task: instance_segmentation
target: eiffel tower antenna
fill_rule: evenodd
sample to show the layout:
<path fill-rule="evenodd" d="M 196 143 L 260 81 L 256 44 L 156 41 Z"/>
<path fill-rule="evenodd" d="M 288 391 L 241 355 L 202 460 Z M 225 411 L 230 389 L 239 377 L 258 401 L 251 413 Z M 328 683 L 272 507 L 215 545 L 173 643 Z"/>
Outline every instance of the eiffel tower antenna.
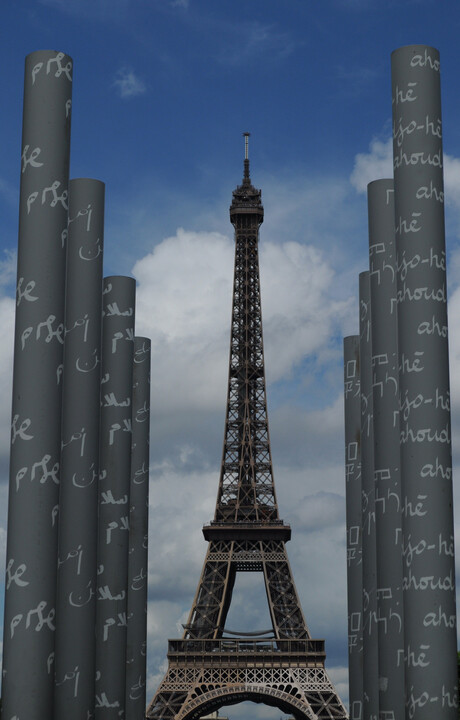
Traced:
<path fill-rule="evenodd" d="M 196 720 L 222 706 L 249 700 L 275 706 L 299 719 L 318 720 L 328 719 L 345 720 L 348 716 L 324 669 L 324 641 L 312 639 L 305 621 L 290 568 L 285 545 L 291 536 L 291 528 L 279 518 L 272 468 L 266 398 L 258 251 L 259 231 L 264 215 L 260 191 L 252 185 L 249 174 L 248 133 L 244 133 L 245 147 L 243 182 L 233 191 L 230 219 L 235 231 L 235 259 L 227 404 L 222 460 L 214 520 L 202 529 L 208 546 L 201 576 L 182 639 L 169 641 L 167 672 L 147 711 L 147 717 L 156 720 Z M 268 639 L 266 632 L 232 633 L 225 629 L 236 573 L 249 571 L 263 573 L 272 628 Z"/>
<path fill-rule="evenodd" d="M 250 133 L 246 131 L 243 135 L 245 139 L 245 147 L 244 170 L 244 182 L 250 183 L 249 166 L 249 158 L 248 149 L 249 139 Z"/>

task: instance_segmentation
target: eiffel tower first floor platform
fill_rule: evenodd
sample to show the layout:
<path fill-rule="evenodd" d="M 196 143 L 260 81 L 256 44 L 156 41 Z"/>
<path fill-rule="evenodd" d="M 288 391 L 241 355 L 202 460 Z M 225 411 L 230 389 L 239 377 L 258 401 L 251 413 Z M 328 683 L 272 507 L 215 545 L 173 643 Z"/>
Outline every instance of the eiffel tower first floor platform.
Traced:
<path fill-rule="evenodd" d="M 323 640 L 305 639 L 260 639 L 239 637 L 235 638 L 170 640 L 168 650 L 169 668 L 147 711 L 146 717 L 150 720 L 196 720 L 223 706 L 249 701 L 274 706 L 300 720 L 347 720 L 348 716 L 324 668 L 325 653 Z"/>

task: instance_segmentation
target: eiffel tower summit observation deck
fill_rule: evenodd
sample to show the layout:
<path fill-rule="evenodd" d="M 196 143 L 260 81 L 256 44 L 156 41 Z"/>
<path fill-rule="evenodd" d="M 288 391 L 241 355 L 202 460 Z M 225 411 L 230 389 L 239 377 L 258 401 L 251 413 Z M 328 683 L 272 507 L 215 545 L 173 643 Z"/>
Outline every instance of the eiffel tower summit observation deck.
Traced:
<path fill-rule="evenodd" d="M 326 673 L 324 641 L 311 638 L 297 594 L 285 546 L 291 535 L 291 528 L 280 519 L 276 497 L 271 457 L 266 399 L 258 251 L 259 230 L 264 214 L 260 191 L 251 184 L 248 154 L 249 133 L 245 133 L 244 181 L 233 192 L 230 219 L 235 231 L 235 258 L 227 407 L 222 461 L 214 520 L 202 529 L 208 548 L 191 611 L 181 639 L 168 641 L 168 670 L 147 710 L 147 718 L 154 720 L 195 720 L 223 706 L 248 700 L 273 706 L 300 719 L 319 720 L 328 719 L 347 720 L 347 713 Z M 231 633 L 224 628 L 237 572 L 259 572 L 263 574 L 272 629 L 269 633 Z"/>

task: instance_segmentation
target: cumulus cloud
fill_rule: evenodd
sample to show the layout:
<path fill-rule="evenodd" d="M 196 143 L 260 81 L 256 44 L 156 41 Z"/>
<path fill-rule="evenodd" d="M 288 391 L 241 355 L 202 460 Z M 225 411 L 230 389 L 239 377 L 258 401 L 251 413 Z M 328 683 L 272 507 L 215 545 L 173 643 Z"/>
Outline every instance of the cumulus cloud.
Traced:
<path fill-rule="evenodd" d="M 385 141 L 374 138 L 371 142 L 367 153 L 358 153 L 355 157 L 354 167 L 350 177 L 350 181 L 353 187 L 360 193 L 366 193 L 368 183 L 381 178 L 393 178 L 393 142 L 391 137 Z M 446 204 L 460 209 L 460 159 L 444 153 L 443 161 L 444 165 L 444 180 Z"/>
<path fill-rule="evenodd" d="M 10 250 L 3 250 L 3 259 L 0 259 L 0 287 L 4 293 L 9 290 L 9 294 L 14 294 L 14 286 L 16 281 L 17 261 L 17 253 Z"/>
<path fill-rule="evenodd" d="M 136 263 L 132 271 L 138 282 L 137 299 L 137 333 L 152 337 L 152 364 L 155 369 L 152 379 L 153 397 L 157 406 L 176 412 L 178 408 L 212 408 L 225 389 L 225 381 L 232 281 L 233 245 L 231 240 L 217 233 L 193 233 L 179 229 L 176 236 L 165 239 L 148 255 Z"/>
<path fill-rule="evenodd" d="M 333 667 L 328 667 L 328 674 L 334 685 L 343 703 L 348 706 L 349 697 L 348 674 L 348 666 L 335 666 Z"/>
<path fill-rule="evenodd" d="M 153 693 L 162 677 L 168 637 L 180 636 L 194 596 L 207 548 L 199 528 L 213 518 L 218 483 L 220 456 L 224 427 L 234 254 L 234 239 L 217 232 L 200 232 L 178 229 L 175 235 L 166 238 L 135 264 L 133 273 L 138 282 L 136 320 L 137 332 L 152 338 L 151 544 L 156 549 L 151 555 L 149 574 L 149 687 Z M 296 538 L 288 547 L 301 600 L 308 603 L 307 619 L 318 636 L 335 634 L 338 639 L 332 647 L 332 660 L 342 660 L 346 641 L 343 469 L 340 461 L 331 465 L 331 446 L 342 460 L 342 398 L 335 398 L 331 405 L 312 413 L 301 407 L 294 410 L 281 403 L 276 407 L 272 417 L 272 437 L 281 450 L 278 460 L 274 449 L 275 472 L 281 516 L 293 523 Z M 260 246 L 260 257 L 265 348 L 271 386 L 286 381 L 306 356 L 325 353 L 350 311 L 350 302 L 344 291 L 337 299 L 334 268 L 318 247 L 291 240 L 281 243 L 265 239 Z M 264 629 L 261 608 L 266 601 L 249 577 L 237 579 L 227 626 L 237 630 Z M 331 569 L 343 589 L 332 598 L 323 568 Z M 232 709 L 232 716 L 244 715 L 244 709 Z M 296 455 L 289 442 L 300 445 Z M 334 621 L 327 610 L 332 602 Z"/>
<path fill-rule="evenodd" d="M 220 407 L 225 392 L 228 352 L 233 273 L 234 241 L 218 233 L 197 233 L 179 229 L 176 235 L 164 240 L 134 266 L 133 273 L 138 282 L 137 307 L 137 333 L 152 337 L 153 363 L 156 370 L 153 386 L 156 403 L 163 407 Z M 330 295 L 334 293 L 334 271 L 318 249 L 292 241 L 281 244 L 264 242 L 260 249 L 265 346 L 269 362 L 271 382 L 279 380 L 307 355 L 318 352 L 327 345 L 332 334 L 338 331 L 344 318 L 350 310 L 349 300 L 331 300 Z"/>
<path fill-rule="evenodd" d="M 450 331 L 449 338 L 450 374 L 450 385 L 452 400 L 452 404 L 455 410 L 460 410 L 460 333 L 456 331 L 460 326 L 460 274 L 457 267 L 458 251 L 455 256 L 454 266 L 452 274 L 452 285 L 454 285 L 454 290 L 450 293 L 448 305 L 448 314 Z M 455 414 L 453 420 L 457 419 Z"/>
<path fill-rule="evenodd" d="M 133 71 L 126 67 L 118 69 L 113 81 L 113 84 L 122 99 L 130 98 L 144 94 L 146 91 L 146 86 L 142 79 L 136 75 Z"/>
<path fill-rule="evenodd" d="M 370 144 L 369 152 L 356 154 L 354 166 L 350 179 L 353 186 L 359 193 L 366 193 L 368 183 L 377 179 L 393 177 L 393 161 L 392 156 L 393 150 L 392 139 L 384 141 L 377 139 L 373 139 Z"/>
<path fill-rule="evenodd" d="M 307 533 L 313 532 L 321 528 L 325 528 L 338 525 L 343 520 L 344 502 L 343 495 L 321 491 L 298 499 L 296 506 L 292 515 L 293 523 L 297 530 Z"/>
<path fill-rule="evenodd" d="M 182 469 L 159 468 L 153 463 L 151 478 L 151 487 L 150 500 L 151 516 L 155 521 L 150 530 L 152 545 L 156 548 L 155 561 L 150 568 L 149 575 L 150 599 L 158 601 L 172 598 L 191 604 L 191 589 L 198 581 L 205 544 L 201 534 L 201 526 L 212 519 L 217 491 L 218 467 L 205 473 L 200 471 L 186 472 Z"/>
<path fill-rule="evenodd" d="M 291 241 L 279 245 L 272 243 L 264 243 L 261 249 L 261 274 L 263 278 L 264 297 L 264 333 L 267 355 L 270 359 L 267 374 L 268 379 L 272 381 L 277 380 L 288 373 L 307 355 L 313 355 L 328 347 L 331 338 L 336 334 L 350 310 L 350 299 L 338 300 L 333 299 L 335 272 L 320 251 L 310 246 Z"/>

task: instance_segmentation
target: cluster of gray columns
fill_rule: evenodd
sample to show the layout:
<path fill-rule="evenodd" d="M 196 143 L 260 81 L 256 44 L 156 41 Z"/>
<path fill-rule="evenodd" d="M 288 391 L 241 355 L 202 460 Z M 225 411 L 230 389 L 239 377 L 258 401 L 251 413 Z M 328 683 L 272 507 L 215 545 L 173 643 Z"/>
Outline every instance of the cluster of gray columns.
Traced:
<path fill-rule="evenodd" d="M 451 447 L 442 138 L 439 52 L 434 48 L 418 45 L 400 48 L 392 54 L 393 156 L 394 178 L 377 180 L 368 185 L 369 241 L 369 269 L 359 277 L 359 334 L 344 339 L 344 366 L 350 716 L 351 720 L 453 720 L 457 717 L 457 667 Z"/>
<path fill-rule="evenodd" d="M 3 650 L 2 717 L 6 720 L 119 720 L 141 720 L 145 717 L 150 358 L 150 340 L 135 336 L 135 280 L 124 276 L 103 278 L 104 183 L 91 179 L 69 179 L 72 78 L 72 59 L 60 51 L 38 51 L 26 57 L 24 98 L 10 468 Z"/>

